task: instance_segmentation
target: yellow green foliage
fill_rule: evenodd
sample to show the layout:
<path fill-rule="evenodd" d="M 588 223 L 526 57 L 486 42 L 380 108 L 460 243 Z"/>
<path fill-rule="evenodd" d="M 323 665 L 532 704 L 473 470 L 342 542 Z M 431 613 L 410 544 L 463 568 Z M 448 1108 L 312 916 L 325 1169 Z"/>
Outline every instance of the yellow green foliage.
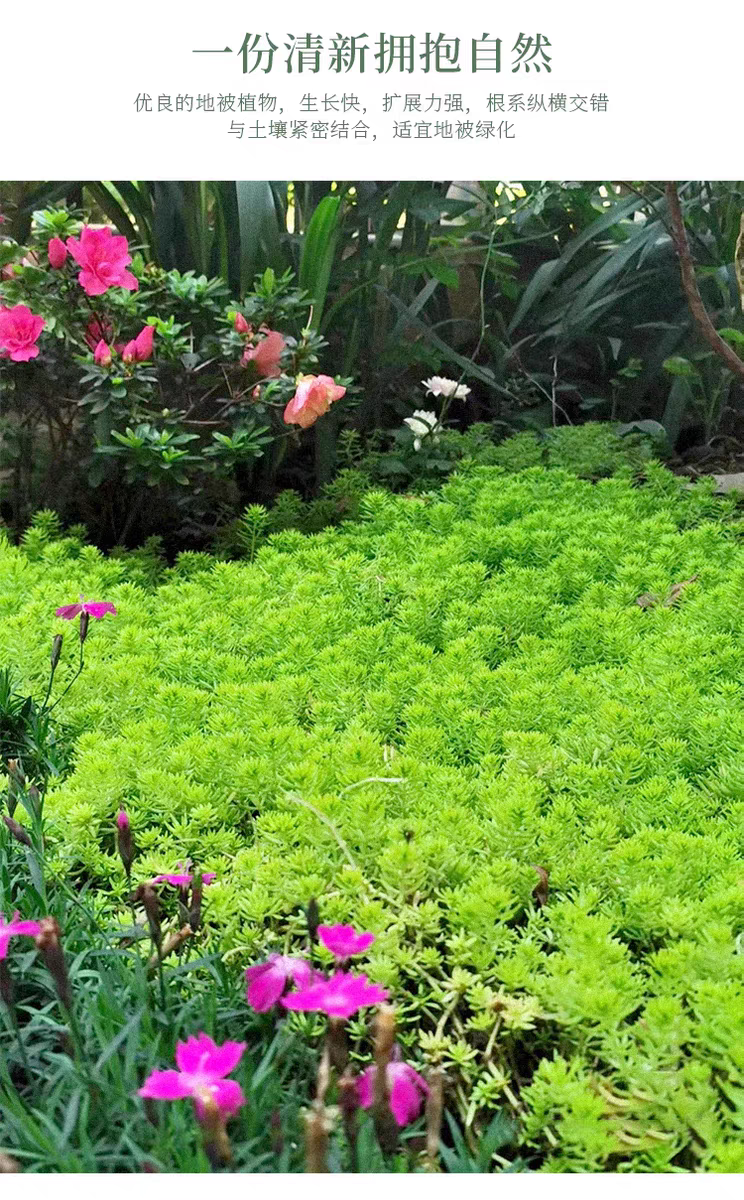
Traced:
<path fill-rule="evenodd" d="M 127 808 L 140 850 L 135 879 L 171 868 L 184 856 L 219 876 L 208 892 L 208 924 L 230 960 L 241 966 L 302 936 L 302 907 L 315 895 L 326 921 L 349 920 L 378 934 L 368 969 L 401 1002 L 405 1041 L 452 1074 L 474 1122 L 505 1103 L 522 1118 L 523 1137 L 548 1170 L 741 1170 L 744 1120 L 744 707 L 744 527 L 732 498 L 716 499 L 705 482 L 691 489 L 651 462 L 641 485 L 626 471 L 593 484 L 558 468 L 471 467 L 433 496 L 365 495 L 359 520 L 309 537 L 290 529 L 273 535 L 249 564 L 186 556 L 153 585 L 124 559 L 106 559 L 77 540 L 31 530 L 23 548 L 0 547 L 0 650 L 29 686 L 42 689 L 52 633 L 71 630 L 52 613 L 79 593 L 116 603 L 120 616 L 91 624 L 84 675 L 57 711 L 78 735 L 74 770 L 49 793 L 52 855 L 69 874 L 101 881 L 121 901 L 125 886 L 112 834 L 115 811 Z M 672 604 L 637 605 L 641 593 L 667 597 L 675 584 L 693 579 Z M 537 904 L 538 865 L 549 872 L 548 903 Z M 56 687 L 75 665 L 68 648 Z"/>

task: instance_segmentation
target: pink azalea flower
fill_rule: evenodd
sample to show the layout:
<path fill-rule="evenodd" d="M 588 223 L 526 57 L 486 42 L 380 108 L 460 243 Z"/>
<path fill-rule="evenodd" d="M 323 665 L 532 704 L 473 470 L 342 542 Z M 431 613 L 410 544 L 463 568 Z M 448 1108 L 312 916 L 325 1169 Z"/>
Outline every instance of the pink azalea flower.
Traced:
<path fill-rule="evenodd" d="M 86 224 L 81 231 L 79 240 L 73 237 L 67 239 L 67 249 L 81 268 L 78 281 L 88 296 L 102 295 L 111 287 L 121 287 L 130 291 L 138 290 L 138 281 L 126 268 L 132 260 L 128 252 L 127 238 L 120 236 L 114 236 L 111 228 L 94 229 Z"/>
<path fill-rule="evenodd" d="M 242 334 L 252 334 L 253 330 L 252 326 L 247 321 L 242 313 L 238 312 L 235 316 L 234 321 L 234 328 L 237 333 Z"/>
<path fill-rule="evenodd" d="M 286 344 L 283 335 L 276 331 L 267 330 L 264 338 L 255 345 L 248 347 L 243 354 L 241 365 L 246 366 L 251 362 L 263 378 L 274 378 L 281 374 L 279 361 Z"/>
<path fill-rule="evenodd" d="M 111 366 L 112 358 L 112 351 L 108 344 L 102 338 L 97 344 L 94 351 L 94 362 L 98 365 L 105 367 Z"/>
<path fill-rule="evenodd" d="M 286 406 L 283 416 L 286 424 L 299 424 L 302 428 L 308 428 L 321 416 L 328 412 L 331 404 L 345 395 L 346 389 L 336 384 L 331 377 L 324 375 L 306 375 L 299 378 L 295 394 Z"/>
<path fill-rule="evenodd" d="M 216 1105 L 223 1120 L 231 1117 L 246 1101 L 238 1082 L 224 1078 L 239 1064 L 246 1044 L 228 1041 L 219 1046 L 204 1032 L 176 1045 L 176 1062 L 178 1069 L 154 1070 L 137 1093 L 142 1098 L 173 1100 L 191 1097 L 194 1102 L 197 1116 L 201 1121 L 205 1114 L 205 1101 L 212 1100 Z"/>
<path fill-rule="evenodd" d="M 173 873 L 166 873 L 158 875 L 151 881 L 153 885 L 159 883 L 167 883 L 175 887 L 189 887 L 193 879 L 193 875 L 187 871 L 187 864 L 180 862 L 176 865 L 181 869 Z M 209 886 L 216 878 L 216 872 L 204 872 L 202 875 L 202 882 L 203 886 Z"/>
<path fill-rule="evenodd" d="M 375 935 L 370 932 L 356 933 L 352 926 L 339 924 L 333 926 L 319 925 L 317 931 L 321 942 L 340 961 L 362 953 L 375 941 Z"/>
<path fill-rule="evenodd" d="M 15 936 L 31 936 L 35 937 L 42 931 L 39 922 L 19 920 L 21 914 L 17 911 L 12 914 L 10 922 L 5 922 L 4 914 L 0 912 L 0 960 L 5 959 L 7 955 L 10 939 Z"/>
<path fill-rule="evenodd" d="M 11 308 L 0 308 L 0 351 L 4 352 L 2 356 L 7 357 L 16 362 L 26 362 L 38 356 L 39 350 L 36 342 L 45 324 L 44 320 L 41 316 L 33 314 L 26 305 L 19 304 Z"/>
<path fill-rule="evenodd" d="M 387 1000 L 388 992 L 377 985 L 369 983 L 366 975 L 357 976 L 338 970 L 329 980 L 318 980 L 303 988 L 282 998 L 280 1003 L 286 1008 L 298 1011 L 323 1011 L 330 1017 L 347 1019 L 362 1007 L 379 1004 Z"/>
<path fill-rule="evenodd" d="M 147 324 L 136 338 L 125 345 L 122 350 L 122 358 L 125 363 L 148 361 L 152 355 L 155 331 L 153 326 Z"/>
<path fill-rule="evenodd" d="M 268 961 L 247 968 L 245 974 L 248 985 L 246 997 L 248 1003 L 256 1012 L 266 1012 L 276 1004 L 290 983 L 294 983 L 305 989 L 316 977 L 316 973 L 308 962 L 301 958 L 276 954 L 270 954 Z"/>
<path fill-rule="evenodd" d="M 53 269 L 60 269 L 64 264 L 68 255 L 68 251 L 63 241 L 58 237 L 54 237 L 49 240 L 47 249 L 49 264 Z"/>
<path fill-rule="evenodd" d="M 390 1108 L 398 1125 L 402 1127 L 415 1120 L 421 1110 L 423 1099 L 429 1092 L 429 1087 L 423 1077 L 407 1064 L 399 1061 L 393 1061 L 388 1064 L 386 1072 L 390 1101 Z M 374 1090 L 377 1067 L 373 1065 L 366 1070 L 357 1082 L 357 1092 L 360 1106 L 365 1109 L 371 1107 L 374 1102 Z"/>
<path fill-rule="evenodd" d="M 96 619 L 102 619 L 107 612 L 117 616 L 117 611 L 114 605 L 108 602 L 85 601 L 82 595 L 78 603 L 63 606 L 55 610 L 55 616 L 70 620 L 85 612 Z"/>

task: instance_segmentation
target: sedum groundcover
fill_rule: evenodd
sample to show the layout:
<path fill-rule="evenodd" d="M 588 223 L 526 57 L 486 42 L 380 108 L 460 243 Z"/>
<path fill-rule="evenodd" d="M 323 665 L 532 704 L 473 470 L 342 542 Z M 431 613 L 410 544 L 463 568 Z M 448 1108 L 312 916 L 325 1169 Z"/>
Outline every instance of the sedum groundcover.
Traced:
<path fill-rule="evenodd" d="M 379 935 L 369 957 L 369 975 L 395 991 L 407 1055 L 418 1064 L 441 1063 L 448 1070 L 450 1101 L 476 1129 L 502 1107 L 518 1118 L 522 1150 L 544 1170 L 744 1170 L 744 859 L 744 721 L 741 684 L 744 665 L 744 525 L 731 498 L 716 499 L 705 482 L 690 488 L 653 463 L 639 482 L 628 471 L 594 484 L 541 466 L 512 475 L 493 467 L 466 469 L 435 496 L 366 495 L 361 520 L 309 537 L 292 531 L 276 534 L 251 563 L 222 562 L 187 553 L 153 585 L 134 581 L 134 566 L 70 539 L 31 530 L 23 547 L 0 546 L 0 650 L 25 684 L 43 690 L 51 634 L 67 630 L 51 613 L 80 593 L 115 602 L 119 615 L 91 626 L 84 674 L 56 711 L 77 737 L 73 772 L 51 789 L 47 803 L 53 855 L 71 876 L 100 881 L 124 907 L 125 886 L 111 835 L 116 809 L 128 809 L 139 848 L 135 882 L 188 858 L 219 876 L 208 892 L 207 934 L 237 968 L 302 939 L 305 905 L 316 896 L 324 921 L 348 920 Z M 58 689 L 75 664 L 71 653 L 59 669 Z"/>

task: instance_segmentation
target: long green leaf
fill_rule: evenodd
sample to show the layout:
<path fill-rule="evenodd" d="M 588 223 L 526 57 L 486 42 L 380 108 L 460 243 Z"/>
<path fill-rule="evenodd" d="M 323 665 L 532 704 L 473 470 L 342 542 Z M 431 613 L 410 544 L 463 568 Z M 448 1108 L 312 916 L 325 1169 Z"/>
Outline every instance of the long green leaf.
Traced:
<path fill-rule="evenodd" d="M 611 209 L 604 213 L 566 246 L 559 258 L 542 265 L 535 274 L 541 276 L 536 282 L 534 277 L 524 294 L 509 327 L 510 332 L 517 328 L 529 311 L 546 293 L 558 275 L 562 272 L 581 249 L 600 234 L 605 232 L 648 202 L 644 198 L 635 196 L 626 202 L 613 205 Z M 543 269 L 553 266 L 552 270 Z"/>
<path fill-rule="evenodd" d="M 267 181 L 241 181 L 235 183 L 240 243 L 240 286 L 243 293 L 249 291 L 257 272 L 269 266 L 278 271 L 282 271 L 285 260 L 282 245 L 282 238 L 285 231 L 281 228 L 271 183 Z"/>
<path fill-rule="evenodd" d="M 324 197 L 315 209 L 303 239 L 298 284 L 312 296 L 313 305 L 312 328 L 317 330 L 321 323 L 337 244 L 341 197 L 334 195 Z"/>

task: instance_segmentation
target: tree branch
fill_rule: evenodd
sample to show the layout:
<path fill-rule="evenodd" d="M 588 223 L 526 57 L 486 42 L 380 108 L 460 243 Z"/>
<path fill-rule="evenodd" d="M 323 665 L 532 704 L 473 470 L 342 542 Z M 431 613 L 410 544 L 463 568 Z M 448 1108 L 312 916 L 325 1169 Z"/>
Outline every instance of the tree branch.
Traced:
<path fill-rule="evenodd" d="M 683 287 L 693 319 L 705 340 L 733 373 L 744 381 L 744 363 L 733 350 L 719 335 L 704 305 L 698 286 L 683 217 L 676 182 L 668 181 L 665 186 L 665 190 L 671 225 L 671 234 L 679 262 Z"/>

